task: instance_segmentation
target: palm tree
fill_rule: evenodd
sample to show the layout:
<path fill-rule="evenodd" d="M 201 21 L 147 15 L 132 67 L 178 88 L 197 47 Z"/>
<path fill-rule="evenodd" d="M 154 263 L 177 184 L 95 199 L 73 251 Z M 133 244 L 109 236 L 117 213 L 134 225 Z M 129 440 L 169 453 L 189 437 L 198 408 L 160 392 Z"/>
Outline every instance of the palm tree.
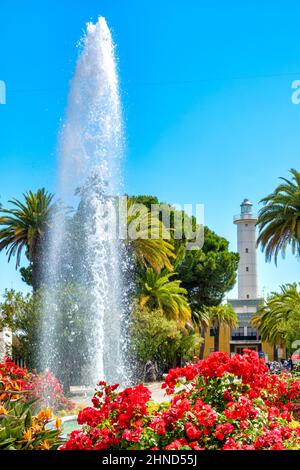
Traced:
<path fill-rule="evenodd" d="M 54 196 L 43 188 L 38 189 L 36 193 L 30 191 L 23 194 L 25 200 L 24 202 L 14 199 L 9 201 L 14 207 L 10 209 L 0 209 L 4 215 L 0 217 L 0 226 L 5 227 L 0 229 L 0 251 L 5 250 L 8 256 L 8 262 L 14 256 L 16 256 L 16 269 L 20 264 L 21 255 L 24 249 L 29 260 L 32 264 L 32 282 L 33 290 L 36 290 L 41 285 L 41 267 L 42 245 L 49 226 L 49 222 L 52 214 L 57 205 L 52 202 Z"/>
<path fill-rule="evenodd" d="M 140 288 L 138 294 L 140 306 L 142 309 L 146 306 L 153 308 L 157 308 L 161 309 L 165 316 L 169 319 L 176 320 L 182 329 L 191 319 L 191 311 L 186 298 L 187 291 L 184 288 L 180 287 L 181 281 L 179 280 L 175 280 L 171 281 L 170 278 L 176 274 L 174 273 L 169 273 L 165 270 L 158 273 L 152 268 L 148 267 L 141 276 L 139 283 Z"/>
<path fill-rule="evenodd" d="M 266 260 L 270 261 L 274 255 L 274 262 L 277 263 L 277 258 L 280 250 L 284 258 L 287 245 L 291 246 L 292 252 L 300 256 L 300 173 L 294 169 L 291 169 L 290 172 L 292 176 L 291 180 L 284 178 L 279 178 L 284 182 L 275 188 L 275 191 L 261 200 L 264 205 L 259 212 L 258 220 L 257 224 L 259 228 L 259 234 L 257 244 L 261 244 L 262 249 L 265 253 Z"/>
<path fill-rule="evenodd" d="M 209 313 L 210 325 L 214 331 L 214 350 L 219 351 L 220 334 L 220 330 L 222 326 L 226 326 L 230 328 L 236 328 L 238 324 L 238 318 L 236 313 L 233 308 L 229 303 L 225 305 L 213 306 L 207 307 L 208 313 Z"/>
<path fill-rule="evenodd" d="M 253 317 L 252 322 L 255 327 L 259 329 L 261 335 L 261 339 L 268 342 L 274 346 L 274 352 L 278 351 L 276 345 L 287 345 L 287 325 L 294 313 L 298 313 L 300 318 L 300 294 L 296 283 L 280 286 L 280 293 L 272 293 L 265 304 L 260 307 L 256 315 Z"/>
<path fill-rule="evenodd" d="M 210 322 L 209 310 L 208 308 L 204 308 L 200 310 L 194 309 L 192 307 L 191 311 L 191 315 L 192 321 L 195 327 L 197 327 L 201 335 L 203 341 L 201 342 L 200 349 L 200 359 L 204 358 L 205 345 L 205 341 L 207 332 Z"/>
<path fill-rule="evenodd" d="M 161 222 L 157 213 L 146 210 L 141 210 L 139 205 L 135 204 L 134 199 L 129 198 L 127 205 L 127 227 L 129 240 L 129 244 L 139 265 L 145 268 L 149 266 L 159 273 L 164 267 L 169 271 L 173 270 L 171 259 L 175 259 L 174 246 L 170 239 L 170 233 Z"/>

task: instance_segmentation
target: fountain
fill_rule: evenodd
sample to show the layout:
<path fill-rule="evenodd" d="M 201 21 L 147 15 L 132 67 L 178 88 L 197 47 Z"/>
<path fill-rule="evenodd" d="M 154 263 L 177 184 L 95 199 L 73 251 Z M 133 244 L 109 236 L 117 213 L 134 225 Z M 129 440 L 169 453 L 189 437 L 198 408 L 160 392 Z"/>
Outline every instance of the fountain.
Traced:
<path fill-rule="evenodd" d="M 121 191 L 121 168 L 123 149 L 123 125 L 113 41 L 105 19 L 101 16 L 96 23 L 88 23 L 86 32 L 79 45 L 81 49 L 72 81 L 65 120 L 61 132 L 59 150 L 60 163 L 57 194 L 65 206 L 72 206 L 73 211 L 59 210 L 54 216 L 44 263 L 45 267 L 41 342 L 39 354 L 41 367 L 50 369 L 65 384 L 81 383 L 90 386 L 101 380 L 126 384 L 124 361 L 128 302 L 123 283 L 123 274 L 127 261 L 124 247 L 114 232 L 117 202 Z"/>

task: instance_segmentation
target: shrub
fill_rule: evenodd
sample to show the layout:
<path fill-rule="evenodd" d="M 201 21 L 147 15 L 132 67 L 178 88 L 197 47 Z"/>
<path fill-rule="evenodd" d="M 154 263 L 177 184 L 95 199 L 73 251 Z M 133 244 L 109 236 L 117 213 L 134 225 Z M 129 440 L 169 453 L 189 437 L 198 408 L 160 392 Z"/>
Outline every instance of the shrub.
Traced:
<path fill-rule="evenodd" d="M 35 410 L 43 408 L 52 408 L 54 412 L 64 409 L 70 410 L 73 409 L 74 405 L 69 399 L 64 396 L 62 386 L 56 377 L 48 371 L 43 372 L 39 374 L 35 372 L 31 373 L 25 368 L 18 367 L 16 364 L 11 361 L 9 357 L 6 357 L 4 363 L 0 363 L 0 392 L 3 391 L 0 395 L 0 400 L 5 399 L 5 390 L 9 390 L 10 392 L 15 391 L 14 400 L 21 393 L 23 400 L 32 402 Z"/>
<path fill-rule="evenodd" d="M 50 408 L 56 412 L 63 410 L 73 410 L 76 404 L 72 402 L 67 398 L 64 395 L 62 386 L 58 379 L 49 371 L 44 372 L 39 374 L 33 375 L 32 382 L 32 386 L 29 392 L 29 399 L 34 399 L 37 407 L 40 408 Z"/>
<path fill-rule="evenodd" d="M 60 425 L 61 421 L 57 418 L 55 429 L 47 429 L 46 427 L 52 417 L 52 413 L 50 409 L 41 410 L 36 416 L 32 416 L 32 402 L 25 402 L 21 398 L 15 399 L 11 397 L 4 401 L 0 401 L 0 450 L 56 450 L 64 441 L 59 437 L 61 433 Z"/>
<path fill-rule="evenodd" d="M 263 360 L 259 358 L 256 352 L 247 351 L 243 356 L 236 355 L 232 358 L 227 354 L 221 352 L 212 354 L 209 358 L 182 368 L 172 369 L 166 377 L 163 387 L 172 397 L 170 403 L 163 403 L 156 405 L 150 402 L 150 392 L 145 386 L 140 385 L 117 392 L 117 385 L 110 386 L 103 382 L 99 382 L 99 388 L 92 399 L 93 407 L 84 408 L 78 415 L 78 423 L 83 425 L 83 429 L 71 432 L 69 440 L 61 447 L 66 450 L 138 449 L 253 450 L 300 449 L 300 426 L 293 418 L 294 403 L 300 399 L 300 382 L 291 380 L 289 375 L 275 376 L 269 374 Z"/>
<path fill-rule="evenodd" d="M 185 360 L 192 360 L 194 353 L 196 345 L 197 347 L 196 335 L 191 332 L 184 335 L 178 328 L 177 323 L 173 320 L 168 320 L 160 309 L 152 310 L 145 308 L 141 310 L 136 306 L 132 313 L 131 322 L 131 350 L 134 355 L 145 364 L 148 361 L 156 362 L 162 370 L 168 369 L 172 365 L 176 365 L 176 361 L 179 357 Z"/>
<path fill-rule="evenodd" d="M 6 356 L 4 363 L 0 363 L 0 401 L 6 400 L 10 397 L 14 399 L 18 398 L 20 391 L 24 392 L 29 390 L 32 386 L 32 381 L 33 375 L 29 373 L 27 369 L 19 367 L 14 363 Z M 15 392 L 13 396 L 11 392 Z"/>
<path fill-rule="evenodd" d="M 34 389 L 34 375 L 30 373 L 25 369 L 19 367 L 7 358 L 0 366 L 0 450 L 40 450 L 57 449 L 63 442 L 59 436 L 61 432 L 60 426 L 61 422 L 58 418 L 56 421 L 56 428 L 51 430 L 45 428 L 52 417 L 52 413 L 50 409 L 43 409 L 34 417 L 33 412 L 36 407 L 36 400 L 31 400 L 29 396 Z"/>

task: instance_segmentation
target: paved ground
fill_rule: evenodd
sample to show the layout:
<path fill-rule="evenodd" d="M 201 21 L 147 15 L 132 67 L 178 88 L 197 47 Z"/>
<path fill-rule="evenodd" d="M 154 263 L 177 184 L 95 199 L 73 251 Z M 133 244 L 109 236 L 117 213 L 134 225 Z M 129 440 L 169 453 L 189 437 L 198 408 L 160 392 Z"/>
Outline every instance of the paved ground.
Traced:
<path fill-rule="evenodd" d="M 87 406 L 92 405 L 90 401 L 95 389 L 81 386 L 71 386 L 71 399 L 78 405 L 83 405 Z M 149 388 L 151 392 L 152 398 L 155 402 L 168 401 L 169 397 L 165 393 L 163 389 L 161 389 L 161 382 L 153 382 L 144 384 Z"/>

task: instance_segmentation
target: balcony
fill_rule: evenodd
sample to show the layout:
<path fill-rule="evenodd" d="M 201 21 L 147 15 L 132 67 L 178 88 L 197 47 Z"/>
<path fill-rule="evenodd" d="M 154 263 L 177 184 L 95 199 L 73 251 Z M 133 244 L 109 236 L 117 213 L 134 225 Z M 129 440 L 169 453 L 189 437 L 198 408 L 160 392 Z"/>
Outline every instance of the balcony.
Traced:
<path fill-rule="evenodd" d="M 239 214 L 234 216 L 233 220 L 235 221 L 244 220 L 257 220 L 257 214 L 253 213 L 245 213 L 243 214 Z"/>
<path fill-rule="evenodd" d="M 260 337 L 255 336 L 251 335 L 247 335 L 249 336 L 233 336 L 232 335 L 231 340 L 236 341 L 253 341 L 251 340 L 255 341 L 260 340 Z"/>

